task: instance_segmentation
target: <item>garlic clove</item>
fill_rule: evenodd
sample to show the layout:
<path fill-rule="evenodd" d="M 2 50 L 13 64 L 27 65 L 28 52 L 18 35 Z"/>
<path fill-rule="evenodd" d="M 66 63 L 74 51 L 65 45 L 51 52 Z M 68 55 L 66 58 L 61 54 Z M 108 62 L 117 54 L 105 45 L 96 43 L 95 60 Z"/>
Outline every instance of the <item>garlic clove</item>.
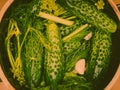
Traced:
<path fill-rule="evenodd" d="M 76 63 L 75 68 L 76 73 L 77 73 L 81 75 L 83 75 L 85 71 L 85 59 L 81 59 Z"/>
<path fill-rule="evenodd" d="M 86 40 L 90 40 L 93 34 L 92 32 L 88 33 L 84 38 Z"/>

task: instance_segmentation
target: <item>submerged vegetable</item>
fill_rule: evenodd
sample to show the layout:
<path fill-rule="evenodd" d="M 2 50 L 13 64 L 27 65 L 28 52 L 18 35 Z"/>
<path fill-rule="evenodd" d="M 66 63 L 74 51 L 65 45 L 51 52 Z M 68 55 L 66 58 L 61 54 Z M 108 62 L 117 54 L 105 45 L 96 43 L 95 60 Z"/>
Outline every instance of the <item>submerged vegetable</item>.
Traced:
<path fill-rule="evenodd" d="M 84 38 L 86 40 L 90 40 L 92 38 L 93 34 L 93 32 L 91 32 L 87 34 Z"/>
<path fill-rule="evenodd" d="M 64 57 L 62 51 L 63 53 L 62 45 L 62 41 L 59 29 L 57 25 L 54 21 L 63 21 L 61 22 L 65 23 L 63 22 L 68 20 L 64 20 L 58 17 L 60 15 L 66 12 L 62 7 L 55 3 L 56 0 L 42 0 L 41 10 L 40 14 L 44 14 L 42 18 L 44 17 L 44 15 L 51 17 L 49 18 L 51 19 L 46 18 L 44 19 L 48 19 L 48 22 L 44 25 L 46 25 L 46 35 L 51 47 L 51 48 L 50 52 L 49 50 L 45 50 L 45 66 L 44 64 L 45 72 L 45 81 L 47 85 L 50 85 L 50 87 L 52 90 L 56 90 L 58 85 L 64 76 Z M 44 12 L 46 13 L 43 13 Z M 40 16 L 41 18 L 41 15 Z M 50 21 L 51 20 L 53 21 Z"/>
<path fill-rule="evenodd" d="M 55 90 L 56 89 L 58 84 L 59 84 L 63 77 L 64 73 L 64 60 L 62 50 L 62 41 L 61 39 L 59 30 L 57 25 L 53 22 L 49 22 L 49 24 L 47 26 L 47 32 L 46 30 L 47 34 L 47 37 L 50 43 L 51 47 L 51 51 L 47 51 L 46 49 L 45 54 L 45 80 L 47 84 L 51 86 L 52 90 Z"/>
<path fill-rule="evenodd" d="M 81 43 L 82 43 L 80 39 L 80 41 L 78 40 L 74 41 L 76 40 L 71 40 L 71 41 L 64 43 L 63 46 L 64 50 L 63 51 L 65 52 L 62 52 L 66 55 L 68 55 L 73 52 L 80 47 L 81 47 Z"/>
<path fill-rule="evenodd" d="M 81 59 L 78 61 L 77 62 L 75 65 L 75 72 L 81 75 L 83 75 L 85 71 L 85 59 Z"/>
<path fill-rule="evenodd" d="M 28 87 L 33 88 L 33 87 L 37 87 L 39 86 L 41 81 L 42 81 L 43 69 L 43 46 L 39 41 L 39 39 L 35 33 L 31 30 L 32 31 L 28 30 L 30 31 L 26 32 L 27 34 L 25 40 L 23 44 L 21 57 L 23 65 L 25 76 L 26 82 L 28 86 Z"/>
<path fill-rule="evenodd" d="M 109 17 L 104 13 L 99 10 L 95 9 L 97 8 L 89 2 L 84 0 L 57 0 L 57 2 L 67 10 L 71 12 L 72 14 L 77 16 L 78 17 L 82 19 L 86 22 L 92 25 L 93 25 L 98 28 L 102 28 L 100 29 L 103 30 L 107 32 L 111 32 L 112 33 L 116 31 L 117 27 L 116 23 Z"/>
<path fill-rule="evenodd" d="M 92 43 L 91 43 L 92 45 L 91 46 L 90 55 L 88 59 L 88 63 L 86 71 L 87 78 L 90 80 L 94 80 L 92 79 L 99 80 L 101 78 L 103 78 L 103 76 L 107 71 L 110 61 L 111 49 L 110 49 L 112 41 L 111 43 L 111 35 L 112 34 L 108 33 L 98 30 L 97 32 L 96 30 L 92 39 Z"/>

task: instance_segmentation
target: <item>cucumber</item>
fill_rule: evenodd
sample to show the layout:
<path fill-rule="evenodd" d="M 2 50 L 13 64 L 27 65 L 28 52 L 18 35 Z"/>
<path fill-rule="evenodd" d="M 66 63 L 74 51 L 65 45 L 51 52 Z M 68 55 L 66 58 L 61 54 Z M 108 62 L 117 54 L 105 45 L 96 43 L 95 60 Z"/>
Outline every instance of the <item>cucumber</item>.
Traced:
<path fill-rule="evenodd" d="M 37 87 L 39 86 L 41 81 L 42 81 L 43 69 L 43 59 L 44 61 L 43 56 L 43 45 L 40 43 L 38 38 L 35 33 L 32 32 L 34 31 L 29 31 L 27 35 L 26 36 L 25 40 L 22 46 L 21 53 L 22 51 L 21 55 L 23 66 L 26 82 L 28 86 L 28 88 L 32 88 Z"/>
<path fill-rule="evenodd" d="M 59 29 L 58 29 L 57 25 L 53 22 L 49 21 L 51 22 L 48 22 L 47 28 L 46 32 L 48 40 L 49 41 L 51 46 L 51 50 L 49 51 L 50 50 L 45 50 L 45 66 L 44 64 L 45 68 L 45 81 L 47 85 L 50 85 L 52 90 L 55 90 L 56 89 L 58 84 L 59 84 L 63 77 L 64 73 L 64 61 L 62 47 L 62 42 Z"/>
<path fill-rule="evenodd" d="M 105 73 L 106 73 L 110 62 L 111 50 L 111 42 L 112 44 L 111 39 L 111 33 L 107 33 L 99 30 L 96 31 L 95 32 L 95 33 L 92 39 L 91 46 L 91 50 L 89 51 L 91 51 L 89 55 L 89 58 L 87 64 L 86 73 L 88 80 L 94 80 L 92 81 L 96 80 L 100 80 L 101 78 L 105 78 L 103 77 Z"/>
<path fill-rule="evenodd" d="M 90 24 L 95 26 L 96 28 L 100 28 L 102 30 L 113 33 L 116 31 L 117 27 L 116 23 L 109 17 L 104 13 L 96 8 L 94 4 L 93 6 L 90 2 L 83 0 L 57 0 L 57 4 L 58 3 L 68 11 L 71 12 L 71 13 L 79 18 L 83 19 L 84 21 Z"/>
<path fill-rule="evenodd" d="M 79 41 L 69 41 L 71 42 L 67 42 L 63 44 L 63 46 L 64 50 L 63 50 L 65 55 L 68 55 L 73 52 L 81 46 L 81 42 Z"/>

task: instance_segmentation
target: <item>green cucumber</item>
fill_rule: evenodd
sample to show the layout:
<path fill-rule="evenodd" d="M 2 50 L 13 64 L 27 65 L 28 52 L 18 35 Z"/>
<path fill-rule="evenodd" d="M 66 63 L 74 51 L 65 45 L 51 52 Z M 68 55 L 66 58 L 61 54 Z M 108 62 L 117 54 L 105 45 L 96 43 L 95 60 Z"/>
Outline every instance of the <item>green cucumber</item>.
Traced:
<path fill-rule="evenodd" d="M 67 55 L 73 52 L 81 46 L 81 42 L 79 41 L 69 41 L 71 42 L 67 42 L 63 44 L 63 46 L 64 50 L 63 50 L 65 55 Z"/>
<path fill-rule="evenodd" d="M 23 65 L 24 71 L 26 82 L 28 86 L 29 87 L 31 88 L 39 86 L 42 79 L 42 75 L 43 65 L 42 66 L 43 62 L 43 45 L 40 43 L 38 38 L 37 38 L 36 34 L 35 34 L 31 31 L 29 32 L 28 33 L 23 44 L 22 48 L 21 52 L 22 50 L 21 56 Z"/>
<path fill-rule="evenodd" d="M 63 77 L 64 73 L 64 61 L 62 49 L 62 42 L 59 29 L 58 29 L 57 25 L 53 22 L 49 22 L 47 26 L 47 30 L 46 32 L 48 40 L 50 43 L 51 49 L 50 51 L 48 50 L 45 51 L 45 66 L 44 64 L 45 68 L 45 78 L 46 84 L 51 86 L 52 90 L 55 90 L 56 89 L 58 84 L 59 84 Z"/>
<path fill-rule="evenodd" d="M 89 57 L 86 70 L 86 74 L 88 79 L 91 80 L 101 80 L 99 79 L 103 78 L 104 74 L 106 73 L 110 62 L 111 48 L 111 42 L 112 44 L 111 39 L 111 33 L 108 33 L 98 30 L 96 31 L 95 32 L 95 33 L 92 39 L 91 45 L 91 49 L 90 52 L 91 50 Z"/>
<path fill-rule="evenodd" d="M 115 20 L 113 20 L 104 13 L 96 8 L 94 4 L 93 6 L 90 2 L 83 0 L 57 0 L 57 4 L 58 3 L 63 7 L 74 15 L 81 19 L 82 19 L 86 22 L 90 24 L 95 26 L 96 28 L 100 28 L 102 30 L 113 33 L 116 31 L 117 27 L 116 23 L 113 21 Z"/>

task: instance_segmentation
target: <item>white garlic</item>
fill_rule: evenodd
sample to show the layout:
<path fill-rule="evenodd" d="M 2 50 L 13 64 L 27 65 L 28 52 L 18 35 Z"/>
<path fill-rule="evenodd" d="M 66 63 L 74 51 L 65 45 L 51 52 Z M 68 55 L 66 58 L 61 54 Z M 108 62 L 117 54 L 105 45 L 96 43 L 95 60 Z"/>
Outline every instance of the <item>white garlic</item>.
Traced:
<path fill-rule="evenodd" d="M 81 74 L 79 75 L 83 75 L 85 71 L 86 67 L 85 69 L 85 59 L 81 59 L 76 63 L 75 68 L 76 73 Z"/>
<path fill-rule="evenodd" d="M 86 40 L 90 40 L 92 36 L 92 32 L 91 32 L 85 36 L 84 39 Z"/>

